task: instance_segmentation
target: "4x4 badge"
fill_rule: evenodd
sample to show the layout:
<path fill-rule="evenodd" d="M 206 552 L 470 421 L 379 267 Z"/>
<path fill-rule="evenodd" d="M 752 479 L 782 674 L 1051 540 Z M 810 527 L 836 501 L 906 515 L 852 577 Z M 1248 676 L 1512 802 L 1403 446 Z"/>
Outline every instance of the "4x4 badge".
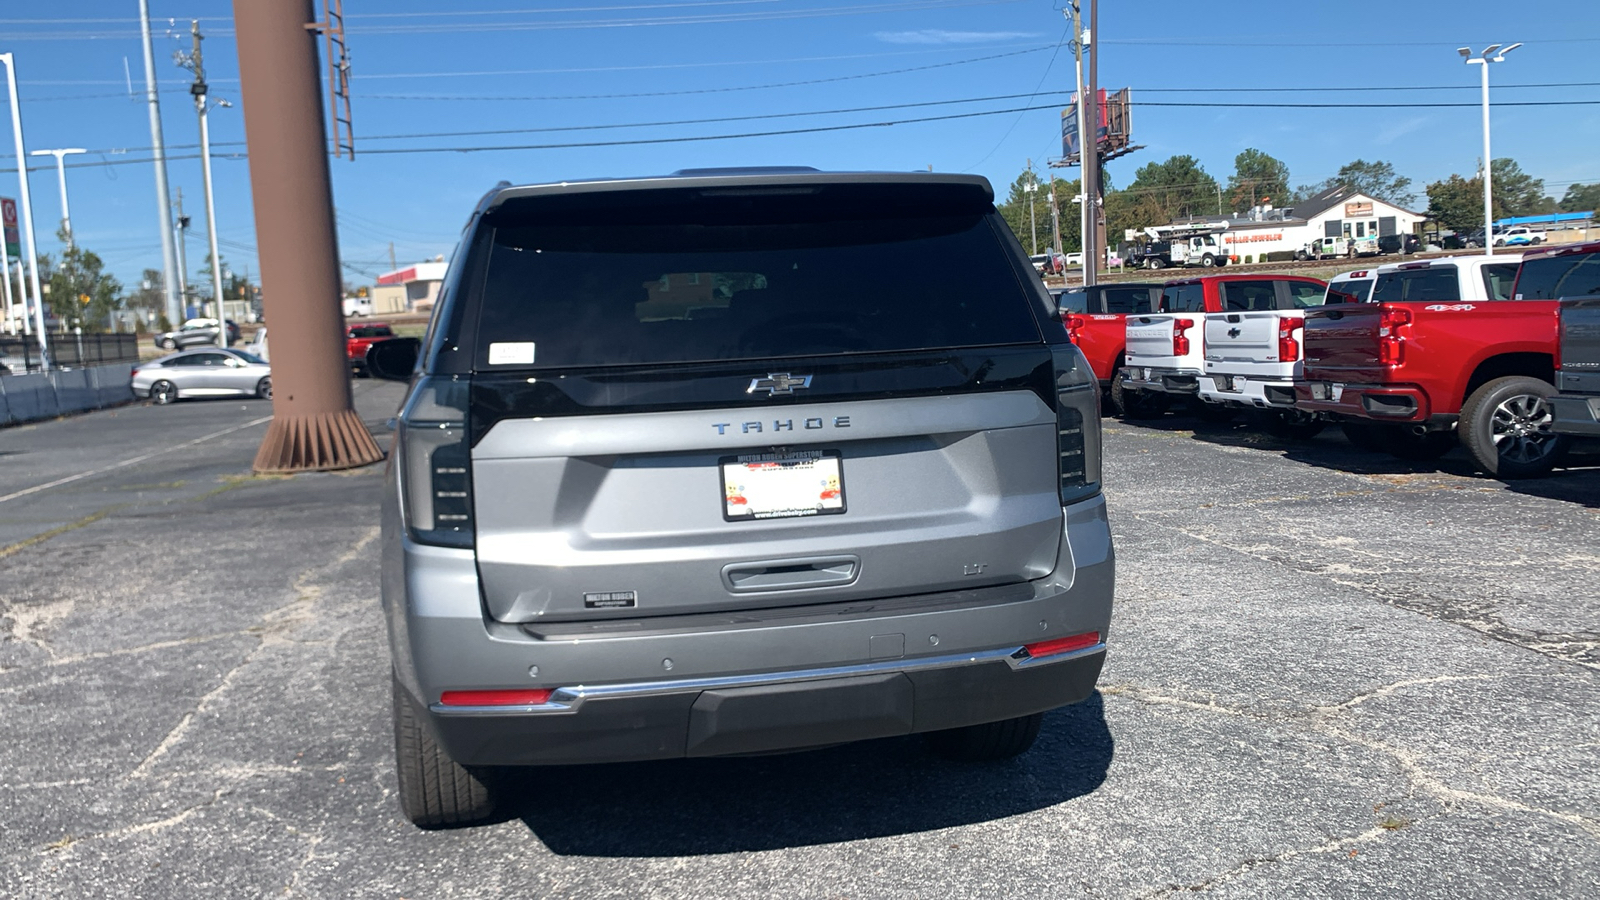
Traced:
<path fill-rule="evenodd" d="M 757 377 L 752 379 L 747 389 L 747 395 L 765 391 L 768 395 L 792 394 L 796 388 L 809 388 L 812 380 L 812 375 L 793 376 L 788 373 L 770 373 L 765 377 Z"/>

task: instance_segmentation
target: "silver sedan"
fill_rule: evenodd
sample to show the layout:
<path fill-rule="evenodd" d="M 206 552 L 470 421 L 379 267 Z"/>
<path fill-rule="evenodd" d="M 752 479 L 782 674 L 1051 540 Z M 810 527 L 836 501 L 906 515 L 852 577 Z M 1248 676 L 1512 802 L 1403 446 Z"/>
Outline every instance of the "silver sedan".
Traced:
<path fill-rule="evenodd" d="M 147 397 L 158 404 L 168 404 L 180 398 L 238 396 L 251 396 L 270 399 L 272 395 L 270 367 L 266 361 L 243 351 L 207 348 L 180 352 L 156 360 L 140 363 L 133 371 L 132 388 L 136 396 Z"/>

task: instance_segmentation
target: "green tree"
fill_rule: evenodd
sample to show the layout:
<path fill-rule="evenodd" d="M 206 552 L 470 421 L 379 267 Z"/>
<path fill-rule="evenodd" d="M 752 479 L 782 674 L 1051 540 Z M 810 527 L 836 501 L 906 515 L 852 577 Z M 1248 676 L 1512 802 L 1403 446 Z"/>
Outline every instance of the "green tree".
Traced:
<path fill-rule="evenodd" d="M 1274 201 L 1279 205 L 1286 205 L 1290 198 L 1288 165 L 1258 149 L 1248 148 L 1235 157 L 1235 170 L 1228 180 L 1228 199 L 1233 209 L 1248 209 L 1268 200 Z"/>
<path fill-rule="evenodd" d="M 84 331 L 99 332 L 107 327 L 110 313 L 120 307 L 122 286 L 116 278 L 104 272 L 103 261 L 94 253 L 68 241 L 64 228 L 56 236 L 69 246 L 62 252 L 59 264 L 51 266 L 47 301 L 52 311 L 68 327 L 81 327 Z"/>
<path fill-rule="evenodd" d="M 1052 189 L 1060 218 L 1061 236 L 1064 251 L 1075 251 L 1081 249 L 1081 232 L 1079 207 L 1074 201 L 1081 189 L 1079 180 L 1066 181 L 1052 175 L 1043 177 L 1025 170 L 1012 184 L 1006 199 L 996 207 L 1010 226 L 1024 248 L 1033 253 L 1033 234 L 1037 231 L 1039 252 L 1054 244 L 1050 202 Z M 1038 187 L 1033 194 L 1033 214 L 1030 218 L 1028 186 L 1031 175 Z"/>
<path fill-rule="evenodd" d="M 1337 186 L 1344 186 L 1363 194 L 1404 208 L 1414 202 L 1417 196 L 1410 189 L 1411 179 L 1397 175 L 1391 163 L 1384 161 L 1368 161 L 1357 159 L 1343 166 L 1334 177 L 1314 185 L 1303 186 L 1296 192 L 1301 200 Z"/>
<path fill-rule="evenodd" d="M 1131 227 L 1165 224 L 1178 217 L 1215 214 L 1221 204 L 1219 185 L 1192 156 L 1178 155 L 1161 162 L 1149 163 L 1136 170 L 1134 180 L 1120 194 L 1118 205 L 1120 210 L 1137 210 L 1141 217 L 1152 219 Z M 1110 216 L 1108 196 L 1108 229 Z"/>
<path fill-rule="evenodd" d="M 1560 210 L 1564 212 L 1593 212 L 1600 211 L 1600 183 L 1587 185 L 1575 183 L 1569 186 L 1559 204 Z"/>
<path fill-rule="evenodd" d="M 1453 231 L 1466 231 L 1481 227 L 1483 223 L 1482 180 L 1476 177 L 1467 179 L 1458 174 L 1452 174 L 1449 178 L 1428 184 L 1425 189 L 1428 199 L 1427 215 Z"/>
<path fill-rule="evenodd" d="M 1509 158 L 1496 158 L 1491 163 L 1493 200 L 1495 217 L 1541 215 L 1556 211 L 1557 205 L 1553 198 L 1546 196 L 1543 180 L 1534 178 L 1523 171 L 1515 161 Z"/>

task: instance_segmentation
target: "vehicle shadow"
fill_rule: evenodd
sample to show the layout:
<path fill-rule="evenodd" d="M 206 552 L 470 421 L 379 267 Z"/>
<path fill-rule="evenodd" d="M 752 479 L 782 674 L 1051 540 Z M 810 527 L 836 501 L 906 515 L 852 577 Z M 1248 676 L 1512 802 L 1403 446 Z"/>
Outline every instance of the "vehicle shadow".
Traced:
<path fill-rule="evenodd" d="M 1224 423 L 1206 421 L 1184 410 L 1151 419 L 1108 421 L 1124 428 L 1142 428 L 1173 433 L 1189 432 L 1194 440 L 1220 445 L 1255 449 L 1316 467 L 1360 475 L 1394 477 L 1444 475 L 1475 479 L 1487 486 L 1501 486 L 1513 492 L 1595 507 L 1600 505 L 1600 444 L 1582 447 L 1545 478 L 1522 480 L 1500 480 L 1480 472 L 1460 446 L 1438 459 L 1426 461 L 1408 461 L 1383 452 L 1366 450 L 1351 444 L 1337 425 L 1330 425 L 1312 439 L 1285 438 L 1265 431 L 1257 421 L 1244 414 Z"/>
<path fill-rule="evenodd" d="M 663 857 L 768 850 L 921 832 L 998 819 L 1048 807 L 1095 791 L 1104 781 L 1113 756 L 1113 741 L 1105 720 L 1101 695 L 1097 692 L 1082 703 L 1048 713 L 1038 741 L 1029 752 L 1006 762 L 975 764 L 949 762 L 932 755 L 918 736 L 880 740 L 792 754 L 522 770 L 507 804 L 509 817 L 518 818 L 553 852 L 561 855 L 607 857 Z"/>

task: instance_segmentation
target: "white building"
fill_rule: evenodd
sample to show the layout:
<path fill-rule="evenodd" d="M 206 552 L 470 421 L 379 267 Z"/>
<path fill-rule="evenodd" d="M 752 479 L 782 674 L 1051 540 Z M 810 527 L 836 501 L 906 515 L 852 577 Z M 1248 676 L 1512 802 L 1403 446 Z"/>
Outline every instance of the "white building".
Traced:
<path fill-rule="evenodd" d="M 1218 238 L 1229 254 L 1242 262 L 1247 257 L 1259 262 L 1264 254 L 1298 251 L 1311 241 L 1326 237 L 1360 237 L 1416 234 L 1427 217 L 1345 187 L 1334 187 L 1290 207 L 1279 209 L 1262 207 L 1240 216 L 1200 218 L 1176 224 L 1228 223 L 1226 229 Z"/>
<path fill-rule="evenodd" d="M 389 315 L 406 312 L 430 310 L 437 296 L 448 265 L 441 259 L 435 261 L 420 263 L 380 275 L 372 295 L 373 315 Z"/>

